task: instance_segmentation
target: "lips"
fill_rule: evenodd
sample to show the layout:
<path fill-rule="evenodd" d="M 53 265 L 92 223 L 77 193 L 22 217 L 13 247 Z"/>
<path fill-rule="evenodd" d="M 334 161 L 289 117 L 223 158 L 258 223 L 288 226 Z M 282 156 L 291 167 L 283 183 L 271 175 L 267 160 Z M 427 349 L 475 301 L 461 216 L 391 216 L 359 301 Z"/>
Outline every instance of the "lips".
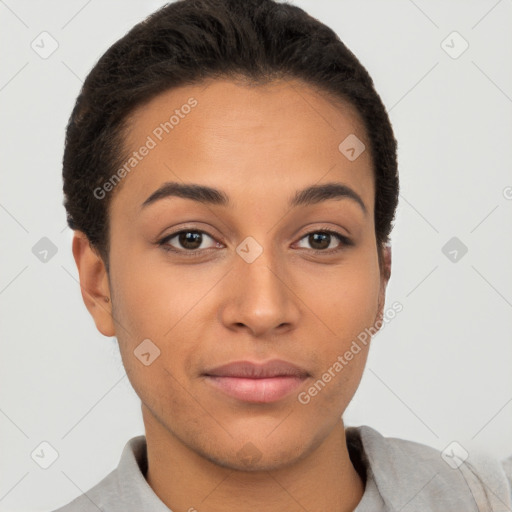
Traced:
<path fill-rule="evenodd" d="M 246 361 L 239 361 L 206 370 L 203 374 L 207 382 L 217 390 L 244 402 L 263 403 L 274 402 L 284 398 L 301 385 L 310 375 L 305 369 L 283 360 L 272 360 L 263 364 L 259 364 Z"/>
<path fill-rule="evenodd" d="M 204 374 L 210 376 L 228 377 L 251 378 L 255 379 L 276 377 L 281 376 L 305 377 L 309 375 L 307 371 L 291 363 L 281 360 L 274 359 L 263 364 L 259 364 L 245 361 L 234 362 L 205 371 Z"/>

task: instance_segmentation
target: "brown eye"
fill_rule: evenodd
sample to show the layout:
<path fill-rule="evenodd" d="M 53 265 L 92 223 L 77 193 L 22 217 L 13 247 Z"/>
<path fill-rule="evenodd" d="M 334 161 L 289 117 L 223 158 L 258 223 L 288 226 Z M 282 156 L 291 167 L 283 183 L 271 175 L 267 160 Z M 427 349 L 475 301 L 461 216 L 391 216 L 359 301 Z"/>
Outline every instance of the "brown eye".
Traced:
<path fill-rule="evenodd" d="M 335 252 L 342 249 L 346 246 L 353 245 L 351 240 L 337 232 L 329 230 L 319 230 L 317 231 L 311 232 L 302 237 L 301 241 L 305 240 L 310 247 L 304 247 L 306 248 L 310 248 L 315 251 L 330 253 L 331 252 Z M 337 241 L 339 243 L 332 246 L 333 241 Z"/>
<path fill-rule="evenodd" d="M 180 252 L 186 252 L 199 251 L 210 247 L 201 247 L 205 240 L 205 236 L 213 240 L 212 237 L 203 231 L 197 230 L 192 230 L 183 230 L 172 234 L 162 239 L 159 243 L 166 250 Z M 176 239 L 173 243 L 170 242 Z"/>
<path fill-rule="evenodd" d="M 192 250 L 197 249 L 201 246 L 202 240 L 202 234 L 198 232 L 193 232 L 189 231 L 187 232 L 182 232 L 177 235 L 177 239 L 179 243 L 183 248 Z"/>
<path fill-rule="evenodd" d="M 317 250 L 328 249 L 331 241 L 331 235 L 326 233 L 314 233 L 308 235 L 308 242 L 311 244 L 312 248 Z"/>

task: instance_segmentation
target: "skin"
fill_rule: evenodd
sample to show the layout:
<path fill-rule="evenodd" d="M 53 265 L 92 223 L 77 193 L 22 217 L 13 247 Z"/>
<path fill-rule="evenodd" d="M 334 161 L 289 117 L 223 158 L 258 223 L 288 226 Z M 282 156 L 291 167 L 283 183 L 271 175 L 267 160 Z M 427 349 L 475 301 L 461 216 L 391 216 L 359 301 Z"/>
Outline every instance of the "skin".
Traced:
<path fill-rule="evenodd" d="M 364 484 L 352 465 L 347 451 L 342 415 L 360 383 L 369 345 L 365 346 L 306 406 L 297 401 L 297 393 L 308 389 L 348 349 L 357 335 L 374 324 L 382 316 L 391 265 L 390 248 L 385 247 L 383 269 L 379 268 L 374 221 L 374 180 L 369 150 L 350 162 L 337 148 L 350 133 L 370 146 L 360 117 L 350 105 L 338 105 L 299 81 L 279 81 L 258 88 L 220 79 L 166 91 L 132 113 L 126 148 L 136 151 L 158 125 L 192 96 L 199 104 L 125 177 L 115 192 L 110 209 L 110 273 L 83 233 L 76 231 L 72 245 L 84 301 L 101 334 L 117 337 L 126 372 L 141 401 L 148 451 L 148 483 L 167 506 L 176 511 L 296 511 L 353 510 L 363 495 Z M 249 404 L 224 395 L 207 383 L 201 373 L 207 368 L 239 360 L 264 361 L 281 358 L 307 370 L 310 376 L 295 393 L 270 404 Z M 189 199 L 169 197 L 141 210 L 142 202 L 165 181 L 191 182 L 221 188 L 231 199 L 232 207 L 199 204 Z M 286 204 L 295 191 L 314 184 L 335 181 L 349 186 L 360 195 L 368 211 L 366 215 L 355 201 L 345 198 L 289 209 Z M 164 250 L 157 241 L 185 227 L 204 231 L 200 257 L 193 258 Z M 235 250 L 248 235 L 254 238 L 264 250 L 256 260 L 248 264 Z M 160 356 L 147 367 L 133 354 L 137 346 L 148 338 L 161 350 Z M 355 245 L 344 246 L 334 237 L 316 246 L 307 235 L 327 227 L 349 237 Z M 248 449 L 258 454 L 256 462 L 243 459 L 238 451 Z M 188 249 L 175 236 L 171 245 L 184 253 Z M 328 255 L 320 251 L 326 246 L 342 250 Z"/>

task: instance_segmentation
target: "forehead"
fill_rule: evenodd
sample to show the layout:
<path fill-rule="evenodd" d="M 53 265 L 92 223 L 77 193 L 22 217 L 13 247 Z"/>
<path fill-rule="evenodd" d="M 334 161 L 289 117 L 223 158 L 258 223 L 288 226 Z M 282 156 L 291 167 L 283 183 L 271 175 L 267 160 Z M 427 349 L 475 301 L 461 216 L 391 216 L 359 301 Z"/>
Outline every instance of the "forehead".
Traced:
<path fill-rule="evenodd" d="M 284 80 L 264 85 L 249 85 L 227 80 L 216 79 L 191 86 L 185 86 L 165 91 L 134 111 L 129 117 L 125 141 L 127 152 L 125 163 L 131 162 L 112 201 L 129 204 L 133 212 L 158 186 L 167 181 L 199 183 L 233 191 L 234 196 L 248 195 L 271 200 L 274 194 L 288 192 L 322 181 L 340 181 L 357 190 L 369 208 L 373 208 L 373 173 L 370 152 L 366 150 L 355 160 L 351 161 L 340 150 L 339 145 L 348 137 L 356 136 L 369 150 L 369 143 L 363 123 L 354 106 L 339 101 L 335 103 L 326 95 L 318 92 L 299 81 Z"/>

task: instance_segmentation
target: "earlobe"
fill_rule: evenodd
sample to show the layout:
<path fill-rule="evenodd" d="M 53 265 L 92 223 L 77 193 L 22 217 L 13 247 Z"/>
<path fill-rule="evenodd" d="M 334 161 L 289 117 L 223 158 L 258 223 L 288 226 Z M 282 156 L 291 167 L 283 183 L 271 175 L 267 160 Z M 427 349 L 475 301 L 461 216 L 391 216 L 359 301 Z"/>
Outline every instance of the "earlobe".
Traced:
<path fill-rule="evenodd" d="M 391 245 L 385 245 L 382 249 L 382 260 L 381 277 L 379 295 L 378 306 L 378 310 L 377 315 L 375 320 L 375 324 L 383 319 L 385 301 L 385 297 L 387 285 L 391 275 Z"/>
<path fill-rule="evenodd" d="M 385 285 L 386 285 L 390 278 L 391 274 L 391 245 L 385 245 L 383 249 L 383 277 L 385 281 Z"/>
<path fill-rule="evenodd" d="M 115 330 L 111 310 L 112 306 L 110 300 L 111 295 L 108 277 L 104 263 L 97 251 L 92 248 L 87 237 L 83 232 L 75 230 L 72 245 L 72 250 L 79 275 L 80 289 L 84 303 L 92 317 L 98 330 L 105 336 L 110 337 L 115 336 Z"/>

